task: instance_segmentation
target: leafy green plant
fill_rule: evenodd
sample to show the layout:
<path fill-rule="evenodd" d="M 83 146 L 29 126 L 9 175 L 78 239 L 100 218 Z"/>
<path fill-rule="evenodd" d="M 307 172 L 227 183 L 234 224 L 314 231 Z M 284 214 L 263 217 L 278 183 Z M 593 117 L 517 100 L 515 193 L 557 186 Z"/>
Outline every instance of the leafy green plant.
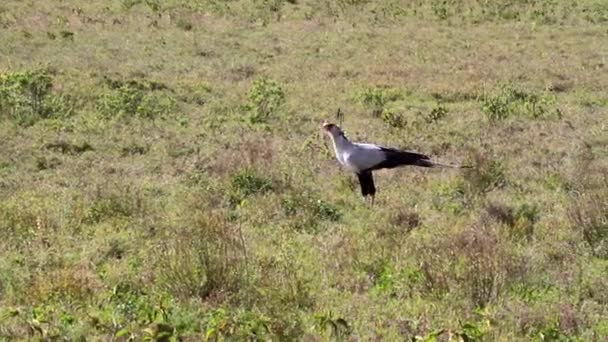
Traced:
<path fill-rule="evenodd" d="M 254 169 L 244 169 L 232 175 L 230 180 L 231 194 L 233 201 L 239 202 L 246 197 L 257 194 L 262 194 L 273 189 L 272 181 L 270 179 L 258 174 Z"/>
<path fill-rule="evenodd" d="M 42 70 L 33 71 L 17 72 L 0 75 L 0 117 L 5 116 L 22 126 L 29 126 L 42 119 L 65 117 L 70 116 L 74 111 L 74 105 L 70 97 L 63 95 L 56 95 L 52 93 L 52 77 L 49 72 Z"/>
<path fill-rule="evenodd" d="M 282 207 L 285 214 L 294 219 L 294 228 L 299 231 L 310 232 L 317 231 L 320 221 L 338 222 L 342 217 L 342 213 L 334 206 L 324 201 L 305 194 L 306 195 L 286 196 L 282 202 Z"/>
<path fill-rule="evenodd" d="M 565 332 L 561 329 L 559 319 L 553 318 L 543 326 L 538 329 L 534 335 L 536 341 L 542 342 L 547 341 L 571 341 L 570 336 Z"/>
<path fill-rule="evenodd" d="M 255 80 L 249 92 L 249 102 L 245 106 L 245 108 L 249 114 L 248 119 L 251 124 L 266 123 L 274 115 L 276 115 L 278 111 L 285 102 L 285 94 L 279 83 L 271 79 L 264 78 L 260 78 Z"/>
<path fill-rule="evenodd" d="M 461 181 L 456 183 L 440 183 L 433 189 L 434 195 L 432 202 L 434 207 L 441 210 L 446 210 L 451 213 L 457 215 L 463 212 L 467 203 L 467 193 L 465 185 Z"/>
<path fill-rule="evenodd" d="M 477 341 L 485 341 L 484 337 L 491 331 L 491 322 L 485 313 L 481 310 L 477 309 L 475 319 L 461 322 L 459 328 L 455 333 L 461 340 L 474 342 Z"/>
<path fill-rule="evenodd" d="M 250 311 L 242 311 L 244 310 L 230 311 L 223 308 L 219 308 L 209 312 L 205 319 L 205 340 L 212 340 L 230 338 L 252 340 L 261 340 L 265 337 L 269 336 L 271 321 L 267 316 Z"/>
<path fill-rule="evenodd" d="M 149 119 L 162 118 L 173 112 L 177 109 L 177 103 L 175 99 L 164 92 L 165 88 L 162 84 L 151 82 L 143 83 L 135 81 L 122 82 L 120 81 L 108 81 L 108 89 L 102 93 L 97 102 L 97 109 L 103 118 L 123 118 L 136 117 Z"/>
<path fill-rule="evenodd" d="M 544 296 L 552 291 L 552 287 L 547 285 L 548 286 L 541 286 L 519 282 L 517 282 L 510 287 L 509 291 L 516 295 L 520 298 L 526 302 L 531 303 L 541 300 Z"/>
<path fill-rule="evenodd" d="M 358 102 L 371 109 L 373 116 L 380 116 L 384 111 L 387 104 L 398 99 L 402 98 L 401 93 L 395 89 L 383 87 L 369 87 L 360 92 L 356 97 Z"/>
<path fill-rule="evenodd" d="M 137 5 L 143 2 L 141 1 L 143 0 L 121 0 L 122 7 L 127 10 L 128 10 Z"/>
<path fill-rule="evenodd" d="M 315 328 L 322 331 L 327 331 L 329 328 L 330 334 L 330 338 L 340 340 L 344 339 L 350 335 L 352 331 L 352 329 L 344 318 L 338 317 L 330 310 L 320 313 L 314 314 Z"/>
<path fill-rule="evenodd" d="M 514 115 L 526 116 L 534 119 L 547 118 L 553 116 L 559 119 L 562 115 L 558 108 L 554 108 L 554 100 L 548 96 L 543 96 L 526 92 L 508 84 L 502 84 L 497 91 L 492 94 L 487 94 L 481 97 L 482 110 L 490 121 L 497 121 L 506 119 Z"/>
<path fill-rule="evenodd" d="M 441 20 L 445 20 L 447 19 L 452 15 L 451 10 L 452 5 L 452 1 L 444 0 L 433 0 L 431 3 L 431 8 L 433 12 L 433 13 L 437 18 Z"/>
<path fill-rule="evenodd" d="M 393 266 L 388 262 L 385 261 L 380 263 L 378 269 L 374 271 L 373 277 L 374 285 L 372 288 L 372 292 L 378 294 L 394 294 L 395 288 L 398 282 L 402 282 L 399 274 L 397 274 Z"/>
<path fill-rule="evenodd" d="M 391 109 L 383 109 L 382 112 L 382 119 L 389 127 L 398 128 L 403 128 L 407 126 L 407 122 L 406 118 L 402 115 Z"/>
<path fill-rule="evenodd" d="M 135 209 L 129 198 L 118 194 L 105 194 L 95 200 L 90 207 L 85 218 L 85 222 L 91 224 L 98 223 L 106 219 L 117 217 L 129 217 L 134 213 Z"/>
<path fill-rule="evenodd" d="M 447 115 L 448 111 L 446 107 L 440 104 L 437 104 L 431 111 L 426 114 L 424 118 L 427 124 L 428 123 L 434 123 L 442 119 Z"/>

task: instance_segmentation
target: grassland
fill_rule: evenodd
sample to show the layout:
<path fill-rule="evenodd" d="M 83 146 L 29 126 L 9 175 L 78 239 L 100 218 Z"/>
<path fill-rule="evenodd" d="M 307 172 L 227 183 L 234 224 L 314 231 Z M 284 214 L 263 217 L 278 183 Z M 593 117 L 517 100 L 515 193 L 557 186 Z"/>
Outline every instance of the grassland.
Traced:
<path fill-rule="evenodd" d="M 604 1 L 373 1 L 251 0 L 219 1 L 8 1 L 0 3 L 0 340 L 38 340 L 329 340 L 607 341 L 608 334 L 608 4 Z M 404 169 L 378 172 L 379 193 L 374 208 L 364 204 L 353 176 L 340 171 L 318 127 L 322 119 L 331 119 L 339 107 L 345 114 L 344 127 L 351 138 L 415 150 L 447 162 L 465 162 L 476 166 L 469 171 Z"/>

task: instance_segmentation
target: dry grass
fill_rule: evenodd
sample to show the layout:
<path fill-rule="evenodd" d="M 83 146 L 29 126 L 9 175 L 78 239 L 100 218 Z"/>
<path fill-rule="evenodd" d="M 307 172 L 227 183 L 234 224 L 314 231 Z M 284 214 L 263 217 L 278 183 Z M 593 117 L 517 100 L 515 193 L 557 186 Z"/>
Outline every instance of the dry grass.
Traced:
<path fill-rule="evenodd" d="M 608 337 L 606 282 L 606 171 L 608 167 L 606 120 L 606 4 L 599 0 L 503 2 L 455 1 L 190 1 L 186 0 L 89 2 L 70 0 L 59 3 L 11 1 L 0 4 L 0 318 L 0 339 L 147 339 L 167 340 L 272 339 L 433 340 L 604 340 Z M 475 165 L 466 171 L 408 168 L 378 172 L 376 207 L 367 207 L 358 194 L 356 180 L 340 170 L 318 128 L 321 119 L 331 119 L 339 107 L 344 113 L 347 136 L 427 153 L 442 161 Z"/>

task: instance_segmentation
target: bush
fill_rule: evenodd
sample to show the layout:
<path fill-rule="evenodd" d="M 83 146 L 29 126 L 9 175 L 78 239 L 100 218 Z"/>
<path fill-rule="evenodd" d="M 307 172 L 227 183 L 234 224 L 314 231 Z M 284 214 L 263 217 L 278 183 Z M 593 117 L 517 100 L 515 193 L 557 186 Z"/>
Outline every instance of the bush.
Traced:
<path fill-rule="evenodd" d="M 128 217 L 132 215 L 133 211 L 131 204 L 127 199 L 117 195 L 107 197 L 98 199 L 90 207 L 86 217 L 85 222 L 93 224 L 94 223 L 98 223 L 106 219 L 114 217 Z"/>
<path fill-rule="evenodd" d="M 256 80 L 255 80 L 249 92 L 249 101 L 245 108 L 249 114 L 248 121 L 253 124 L 265 123 L 274 115 L 276 115 L 281 106 L 285 103 L 285 94 L 281 86 L 276 81 L 265 78 L 261 78 Z"/>
<path fill-rule="evenodd" d="M 302 232 L 315 232 L 318 230 L 320 222 L 323 221 L 338 222 L 342 217 L 341 212 L 331 204 L 319 199 L 316 199 L 308 195 L 286 196 L 282 202 L 282 207 L 285 214 L 293 219 L 292 227 L 296 230 Z"/>
<path fill-rule="evenodd" d="M 390 102 L 400 99 L 402 96 L 397 90 L 389 88 L 381 87 L 369 87 L 360 92 L 355 98 L 362 104 L 372 110 L 372 115 L 377 117 L 384 113 L 386 105 Z"/>
<path fill-rule="evenodd" d="M 97 109 L 103 117 L 107 119 L 111 118 L 136 117 L 149 119 L 153 119 L 166 116 L 176 110 L 177 104 L 175 99 L 164 92 L 166 88 L 164 85 L 152 82 L 144 83 L 133 81 L 124 82 L 118 81 L 108 81 L 109 88 L 100 97 L 97 102 Z"/>
<path fill-rule="evenodd" d="M 491 121 L 497 121 L 506 119 L 514 115 L 526 116 L 534 119 L 554 117 L 561 118 L 562 115 L 558 108 L 554 108 L 554 99 L 548 96 L 543 96 L 526 92 L 508 84 L 503 84 L 492 94 L 486 94 L 481 97 L 482 110 L 486 116 Z"/>
<path fill-rule="evenodd" d="M 22 126 L 29 126 L 42 119 L 70 116 L 74 110 L 73 102 L 68 96 L 52 94 L 52 77 L 50 73 L 42 70 L 34 71 L 17 72 L 0 75 L 0 117 L 6 117 Z"/>
<path fill-rule="evenodd" d="M 257 174 L 253 169 L 245 169 L 232 175 L 230 182 L 232 193 L 240 199 L 256 194 L 260 194 L 272 190 L 272 181 L 269 179 Z"/>

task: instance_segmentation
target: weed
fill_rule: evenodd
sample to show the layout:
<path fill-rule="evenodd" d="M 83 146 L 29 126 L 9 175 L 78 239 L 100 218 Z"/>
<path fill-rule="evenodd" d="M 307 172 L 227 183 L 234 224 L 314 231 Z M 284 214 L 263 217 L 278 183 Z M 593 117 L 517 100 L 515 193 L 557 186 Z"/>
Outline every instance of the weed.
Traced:
<path fill-rule="evenodd" d="M 255 80 L 249 92 L 249 103 L 245 107 L 245 108 L 249 114 L 248 119 L 250 123 L 254 124 L 263 123 L 267 123 L 273 115 L 276 115 L 278 111 L 285 102 L 285 94 L 280 85 L 276 81 L 265 78 L 260 78 Z"/>
<path fill-rule="evenodd" d="M 36 71 L 29 71 L 4 74 L 0 75 L 0 118 L 4 115 L 21 126 L 30 126 L 39 120 L 43 119 L 65 117 L 70 116 L 74 111 L 73 101 L 67 96 L 52 94 L 52 76 L 49 72 L 42 70 Z"/>

